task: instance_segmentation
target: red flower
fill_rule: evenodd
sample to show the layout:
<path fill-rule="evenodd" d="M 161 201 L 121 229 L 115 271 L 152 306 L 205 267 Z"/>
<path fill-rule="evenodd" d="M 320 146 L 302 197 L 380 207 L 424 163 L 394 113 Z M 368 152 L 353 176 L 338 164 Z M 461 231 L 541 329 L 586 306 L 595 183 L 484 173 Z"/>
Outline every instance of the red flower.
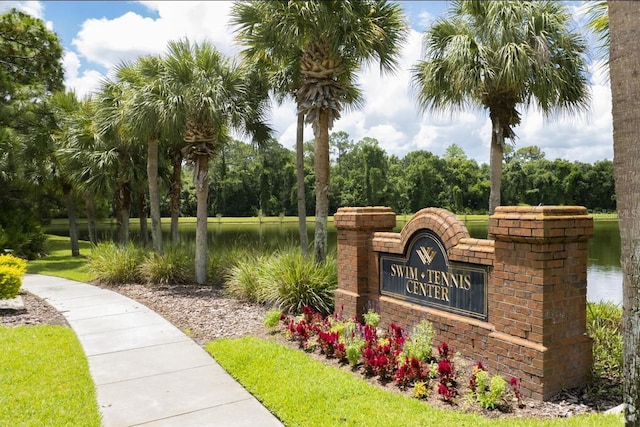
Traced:
<path fill-rule="evenodd" d="M 448 389 L 444 384 L 440 383 L 438 386 L 438 393 L 442 395 L 446 395 L 448 393 Z"/>
<path fill-rule="evenodd" d="M 441 376 L 450 376 L 452 373 L 452 365 L 446 360 L 441 360 L 438 364 L 438 374 Z"/>

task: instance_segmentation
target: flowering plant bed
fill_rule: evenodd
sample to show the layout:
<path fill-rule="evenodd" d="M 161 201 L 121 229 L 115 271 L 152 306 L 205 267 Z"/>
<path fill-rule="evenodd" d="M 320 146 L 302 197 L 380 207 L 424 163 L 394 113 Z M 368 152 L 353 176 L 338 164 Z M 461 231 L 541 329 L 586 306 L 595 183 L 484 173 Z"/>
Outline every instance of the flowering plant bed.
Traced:
<path fill-rule="evenodd" d="M 498 375 L 490 376 L 480 362 L 474 362 L 463 357 L 445 342 L 439 343 L 435 352 L 432 341 L 435 333 L 431 324 L 426 320 L 415 326 L 411 333 L 392 323 L 386 330 L 378 327 L 380 316 L 371 311 L 365 315 L 364 325 L 353 318 L 345 319 L 339 314 L 324 316 L 305 306 L 300 316 L 280 315 L 281 331 L 286 339 L 308 353 L 365 377 L 368 381 L 426 401 L 437 406 L 454 406 L 464 410 L 475 410 L 491 415 L 509 414 L 524 406 L 520 391 L 520 381 L 514 377 L 506 381 Z"/>

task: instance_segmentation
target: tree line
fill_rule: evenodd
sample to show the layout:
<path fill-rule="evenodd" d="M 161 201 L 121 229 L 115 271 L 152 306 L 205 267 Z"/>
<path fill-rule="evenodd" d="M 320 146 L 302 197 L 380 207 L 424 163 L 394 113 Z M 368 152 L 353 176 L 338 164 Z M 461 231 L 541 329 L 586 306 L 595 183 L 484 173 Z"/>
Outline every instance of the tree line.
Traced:
<path fill-rule="evenodd" d="M 366 137 L 356 143 L 343 131 L 330 134 L 331 162 L 329 198 L 329 212 L 332 216 L 340 206 L 389 206 L 398 214 L 413 213 L 427 206 L 443 207 L 459 214 L 486 214 L 489 189 L 489 166 L 469 158 L 457 144 L 450 145 L 442 156 L 423 150 L 412 152 L 403 157 L 388 154 L 375 138 Z M 297 194 L 295 152 L 272 140 L 264 148 L 236 140 L 224 147 L 220 157 L 211 163 L 212 178 L 208 216 L 295 216 L 297 212 L 296 198 Z M 561 159 L 549 160 L 537 146 L 519 148 L 509 145 L 506 150 L 501 197 L 506 205 L 581 205 L 594 212 L 611 212 L 615 210 L 613 164 L 612 160 L 601 160 L 592 164 Z M 313 140 L 304 143 L 305 189 L 307 207 L 314 209 Z M 183 181 L 181 213 L 186 216 L 195 216 L 195 202 L 192 183 L 187 179 Z M 166 197 L 162 204 L 163 217 L 169 215 L 169 203 Z"/>

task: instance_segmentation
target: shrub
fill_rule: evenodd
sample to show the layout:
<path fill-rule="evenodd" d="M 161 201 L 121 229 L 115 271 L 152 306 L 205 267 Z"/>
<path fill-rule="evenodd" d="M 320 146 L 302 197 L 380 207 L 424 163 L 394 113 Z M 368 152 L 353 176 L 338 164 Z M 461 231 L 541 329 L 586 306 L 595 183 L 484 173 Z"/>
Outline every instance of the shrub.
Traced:
<path fill-rule="evenodd" d="M 435 335 L 435 331 L 432 324 L 427 320 L 423 320 L 414 327 L 409 339 L 405 344 L 403 353 L 408 359 L 415 358 L 420 361 L 427 362 L 432 358 L 432 340 Z"/>
<path fill-rule="evenodd" d="M 98 243 L 92 250 L 89 256 L 88 269 L 95 279 L 106 284 L 114 284 L 135 283 L 140 282 L 140 265 L 142 261 L 142 251 L 131 244 L 124 246 L 119 246 L 114 243 Z"/>
<path fill-rule="evenodd" d="M 19 233 L 9 238 L 6 244 L 12 247 L 14 254 L 22 258 L 31 259 L 29 260 L 40 258 L 46 254 L 45 247 L 45 243 L 47 239 L 46 235 L 39 229 L 34 229 L 36 230 L 26 233 Z"/>
<path fill-rule="evenodd" d="M 259 290 L 260 285 L 259 280 L 259 270 L 265 261 L 264 257 L 255 254 L 246 255 L 238 261 L 230 268 L 226 274 L 226 279 L 225 284 L 227 293 L 232 296 L 239 299 L 254 303 L 258 303 L 262 302 L 261 296 Z"/>
<path fill-rule="evenodd" d="M 208 284 L 214 286 L 221 287 L 225 285 L 230 276 L 234 274 L 233 269 L 241 263 L 254 262 L 259 258 L 258 252 L 247 247 L 231 246 L 220 246 L 211 248 L 208 253 L 207 280 Z M 254 264 L 249 267 L 253 268 Z"/>
<path fill-rule="evenodd" d="M 0 265 L 13 266 L 19 271 L 21 276 L 26 273 L 27 263 L 24 259 L 15 256 L 10 254 L 4 254 L 0 256 Z"/>
<path fill-rule="evenodd" d="M 370 308 L 363 316 L 363 320 L 364 320 L 366 325 L 371 325 L 369 326 L 377 327 L 379 323 L 381 318 L 380 315 Z"/>
<path fill-rule="evenodd" d="M 45 233 L 39 230 L 36 232 L 31 233 L 27 236 L 27 240 L 19 247 L 17 253 L 22 255 L 28 259 L 34 259 L 42 257 L 46 255 L 46 251 L 45 246 L 47 239 L 47 237 Z"/>
<path fill-rule="evenodd" d="M 305 258 L 296 246 L 288 249 L 278 251 L 272 256 L 265 260 L 258 275 L 258 284 L 259 300 L 278 306 L 285 312 L 294 313 L 301 313 L 303 306 L 308 306 L 319 313 L 328 314 L 333 312 L 334 302 L 334 292 L 337 286 L 337 276 L 335 255 L 330 255 L 324 263 L 316 264 L 313 259 Z"/>
<path fill-rule="evenodd" d="M 282 318 L 282 311 L 278 309 L 271 309 L 266 313 L 264 321 L 264 324 L 267 328 L 272 329 L 276 328 Z"/>
<path fill-rule="evenodd" d="M 0 299 L 10 299 L 15 297 L 19 294 L 22 283 L 22 278 L 26 271 L 26 261 L 10 254 L 0 255 Z"/>
<path fill-rule="evenodd" d="M 160 284 L 164 285 L 171 284 L 186 284 L 195 282 L 192 272 L 194 268 L 193 263 L 193 257 L 186 248 L 182 247 L 168 249 L 163 255 L 158 255 L 152 252 L 146 256 L 139 267 L 141 279 L 150 284 Z"/>
<path fill-rule="evenodd" d="M 475 375 L 476 383 L 475 398 L 480 406 L 486 409 L 495 409 L 502 400 L 505 392 L 507 383 L 500 375 L 489 376 L 488 372 L 484 370 L 476 368 Z"/>
<path fill-rule="evenodd" d="M 0 264 L 0 299 L 8 299 L 15 298 L 19 293 L 22 283 L 22 279 L 23 271 L 17 266 Z"/>
<path fill-rule="evenodd" d="M 587 333 L 593 340 L 593 364 L 592 369 L 595 377 L 601 379 L 621 380 L 623 357 L 622 316 L 622 309 L 617 305 L 609 302 L 587 303 Z"/>

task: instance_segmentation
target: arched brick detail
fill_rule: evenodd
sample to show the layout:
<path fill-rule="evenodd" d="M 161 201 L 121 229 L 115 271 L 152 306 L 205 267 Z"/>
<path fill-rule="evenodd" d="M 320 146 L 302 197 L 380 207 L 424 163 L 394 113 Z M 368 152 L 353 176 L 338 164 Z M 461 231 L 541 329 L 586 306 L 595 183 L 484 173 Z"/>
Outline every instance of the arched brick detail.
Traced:
<path fill-rule="evenodd" d="M 403 228 L 400 234 L 400 241 L 403 249 L 406 247 L 414 233 L 423 229 L 430 229 L 440 236 L 442 240 L 447 253 L 450 254 L 452 249 L 459 244 L 461 239 L 471 237 L 464 223 L 458 219 L 456 215 L 444 209 L 430 207 L 418 211 L 407 223 Z"/>

